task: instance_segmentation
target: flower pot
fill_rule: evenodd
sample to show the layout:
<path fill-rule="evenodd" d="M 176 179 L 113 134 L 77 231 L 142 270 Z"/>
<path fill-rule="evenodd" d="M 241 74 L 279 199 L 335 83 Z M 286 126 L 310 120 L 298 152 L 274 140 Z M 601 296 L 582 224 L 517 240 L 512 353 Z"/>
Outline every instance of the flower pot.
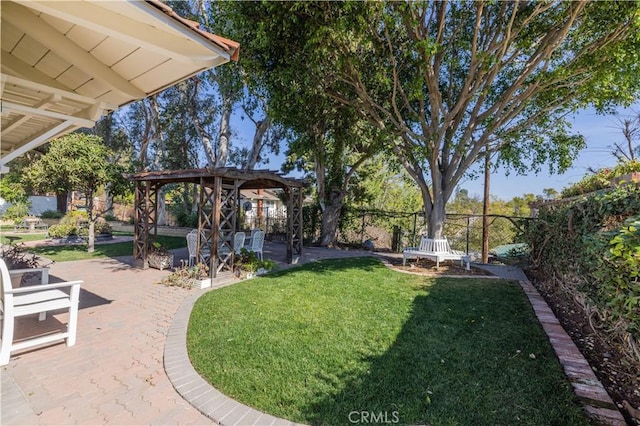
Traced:
<path fill-rule="evenodd" d="M 171 269 L 173 266 L 174 257 L 172 253 L 167 254 L 161 253 L 150 253 L 148 256 L 148 266 L 154 268 L 161 270 L 166 269 Z"/>
<path fill-rule="evenodd" d="M 194 283 L 193 287 L 202 289 L 211 287 L 212 283 L 211 278 L 207 278 L 203 279 L 194 279 Z"/>

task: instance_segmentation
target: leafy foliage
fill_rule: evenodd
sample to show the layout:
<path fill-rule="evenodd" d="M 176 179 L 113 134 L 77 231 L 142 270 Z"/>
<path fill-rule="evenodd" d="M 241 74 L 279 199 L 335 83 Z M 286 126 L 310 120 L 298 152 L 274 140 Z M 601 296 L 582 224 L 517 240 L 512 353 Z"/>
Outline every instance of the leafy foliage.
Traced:
<path fill-rule="evenodd" d="M 0 181 L 0 197 L 7 201 L 11 203 L 22 202 L 27 202 L 27 196 L 26 192 L 17 175 L 11 173 L 4 175 Z"/>
<path fill-rule="evenodd" d="M 2 216 L 3 219 L 8 220 L 14 220 L 16 223 L 21 221 L 24 217 L 28 216 L 31 205 L 28 201 L 16 201 L 10 206 L 6 209 Z"/>
<path fill-rule="evenodd" d="M 5 260 L 8 269 L 19 269 L 36 268 L 41 266 L 40 258 L 37 255 L 27 252 L 24 243 L 18 243 L 20 244 L 0 245 L 0 257 Z"/>
<path fill-rule="evenodd" d="M 79 231 L 77 226 L 73 224 L 66 224 L 60 223 L 62 224 L 53 225 L 49 227 L 48 233 L 49 237 L 54 238 L 65 238 L 71 236 L 75 236 L 79 234 Z"/>
<path fill-rule="evenodd" d="M 80 133 L 73 133 L 51 141 L 49 151 L 25 170 L 25 180 L 34 187 L 44 192 L 48 191 L 62 193 L 74 190 L 83 192 L 87 200 L 87 211 L 90 234 L 95 222 L 93 204 L 94 196 L 99 189 L 108 184 L 111 195 L 118 195 L 127 191 L 130 183 L 123 177 L 124 167 L 108 160 L 113 157 L 113 152 L 102 143 L 102 137 Z M 95 250 L 93 235 L 89 235 L 88 252 Z"/>
<path fill-rule="evenodd" d="M 42 212 L 40 216 L 41 218 L 54 219 L 61 219 L 64 215 L 65 214 L 61 212 L 56 210 L 47 210 Z"/>
<path fill-rule="evenodd" d="M 562 190 L 562 197 L 566 198 L 572 196 L 581 195 L 607 188 L 611 186 L 612 179 L 622 176 L 632 172 L 640 172 L 640 161 L 635 160 L 620 163 L 612 168 L 603 168 L 595 173 L 589 174 L 586 176 L 579 182 Z"/>
<path fill-rule="evenodd" d="M 518 171 L 536 171 L 546 164 L 553 171 L 565 171 L 585 141 L 580 136 L 571 134 L 566 115 L 591 103 L 601 110 L 630 102 L 640 93 L 639 69 L 638 4 L 633 2 L 543 3 L 473 2 L 238 2 L 237 12 L 248 24 L 245 35 L 257 46 L 249 55 L 270 74 L 269 92 L 276 103 L 293 106 L 291 120 L 321 120 L 326 111 L 336 111 L 342 103 L 392 136 L 384 151 L 395 156 L 420 187 L 430 235 L 441 235 L 446 205 L 456 186 L 485 152 L 498 153 L 501 161 Z M 297 108 L 299 91 L 306 93 L 303 106 Z"/>
<path fill-rule="evenodd" d="M 209 267 L 201 262 L 193 266 L 184 265 L 176 269 L 169 275 L 164 278 L 158 283 L 167 286 L 175 286 L 189 289 L 194 287 L 197 280 L 205 279 L 209 277 Z"/>
<path fill-rule="evenodd" d="M 640 204 L 640 188 L 633 186 L 624 186 L 611 190 L 603 191 L 562 204 L 540 209 L 538 220 L 531 222 L 526 234 L 532 253 L 534 263 L 547 280 L 557 276 L 559 290 L 568 292 L 579 300 L 585 300 L 584 308 L 598 317 L 598 328 L 606 330 L 605 338 L 612 336 L 626 346 L 630 356 L 640 359 L 640 352 L 636 343 L 640 341 L 640 283 L 638 279 L 640 264 L 640 237 L 638 231 Z"/>

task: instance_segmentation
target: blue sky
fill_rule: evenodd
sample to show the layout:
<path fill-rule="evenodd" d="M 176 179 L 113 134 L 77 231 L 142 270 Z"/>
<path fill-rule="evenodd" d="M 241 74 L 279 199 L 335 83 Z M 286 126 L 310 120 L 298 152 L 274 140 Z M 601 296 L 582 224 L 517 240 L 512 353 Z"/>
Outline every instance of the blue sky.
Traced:
<path fill-rule="evenodd" d="M 561 175 L 551 175 L 543 168 L 542 172 L 537 175 L 533 174 L 527 176 L 505 175 L 504 171 L 499 170 L 492 174 L 490 186 L 491 194 L 505 200 L 509 200 L 516 196 L 520 196 L 526 193 L 532 193 L 536 195 L 542 195 L 545 188 L 553 188 L 559 191 L 573 183 L 580 181 L 588 171 L 589 168 L 597 169 L 616 165 L 616 159 L 611 153 L 610 145 L 624 140 L 619 127 L 618 118 L 628 118 L 632 115 L 633 111 L 640 112 L 640 101 L 629 108 L 620 108 L 617 115 L 599 115 L 592 109 L 583 110 L 572 119 L 574 132 L 582 134 L 585 138 L 587 146 L 578 156 L 569 170 Z M 470 195 L 483 195 L 483 179 L 462 183 L 461 187 L 469 190 Z"/>
<path fill-rule="evenodd" d="M 591 109 L 584 110 L 575 115 L 572 120 L 574 132 L 582 134 L 585 138 L 587 146 L 578 156 L 569 170 L 561 175 L 549 175 L 545 167 L 538 175 L 518 176 L 512 173 L 508 177 L 501 169 L 492 174 L 490 187 L 492 195 L 504 200 L 509 200 L 516 196 L 521 196 L 526 193 L 532 193 L 536 195 L 542 195 L 545 188 L 553 188 L 559 191 L 573 183 L 580 181 L 590 167 L 596 169 L 616 165 L 616 160 L 609 147 L 615 143 L 623 140 L 617 117 L 622 118 L 632 115 L 633 111 L 640 112 L 640 101 L 628 109 L 618 108 L 618 115 L 600 115 Z M 232 127 L 236 129 L 235 142 L 249 145 L 254 131 L 253 124 L 248 120 L 240 120 L 238 114 L 232 118 Z M 462 182 L 459 186 L 468 190 L 471 195 L 483 196 L 483 182 L 482 178 L 470 181 Z M 269 164 L 257 167 L 279 170 L 284 157 L 281 155 L 270 158 Z"/>

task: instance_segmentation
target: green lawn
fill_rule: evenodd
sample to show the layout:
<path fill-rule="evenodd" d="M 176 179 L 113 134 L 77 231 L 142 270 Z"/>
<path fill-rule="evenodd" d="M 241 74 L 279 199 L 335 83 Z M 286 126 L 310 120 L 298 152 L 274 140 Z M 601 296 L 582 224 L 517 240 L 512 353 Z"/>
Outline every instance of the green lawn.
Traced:
<path fill-rule="evenodd" d="M 0 234 L 0 244 L 17 244 L 23 242 L 36 241 L 41 240 L 45 240 L 47 235 L 46 231 L 39 233 L 13 233 L 10 235 L 6 235 L 4 229 Z M 10 232 L 14 231 L 12 227 Z"/>
<path fill-rule="evenodd" d="M 317 262 L 209 292 L 197 301 L 191 317 L 188 333 L 188 354 L 197 371 L 225 394 L 258 409 L 293 421 L 311 424 L 353 424 L 354 420 L 396 421 L 402 424 L 462 425 L 507 424 L 588 424 L 564 375 L 560 365 L 523 292 L 517 283 L 497 280 L 429 278 L 393 272 L 372 257 Z"/>
<path fill-rule="evenodd" d="M 87 253 L 87 248 L 86 244 L 80 245 L 38 247 L 28 248 L 28 251 L 58 262 L 67 261 L 106 257 L 129 256 L 133 254 L 133 242 L 124 242 L 108 244 L 96 244 L 94 253 Z M 186 239 L 182 237 L 158 236 L 156 239 L 170 249 L 186 247 Z"/>

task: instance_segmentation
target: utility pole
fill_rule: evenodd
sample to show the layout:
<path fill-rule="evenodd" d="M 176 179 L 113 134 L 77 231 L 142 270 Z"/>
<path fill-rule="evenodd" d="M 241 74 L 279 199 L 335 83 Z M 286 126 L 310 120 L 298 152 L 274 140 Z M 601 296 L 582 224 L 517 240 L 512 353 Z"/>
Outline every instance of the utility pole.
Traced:
<path fill-rule="evenodd" d="M 483 208 L 482 231 L 482 263 L 488 263 L 489 241 L 489 233 L 488 229 L 489 225 L 489 220 L 488 216 L 489 212 L 490 196 L 490 153 L 487 147 L 485 154 L 484 186 Z"/>

